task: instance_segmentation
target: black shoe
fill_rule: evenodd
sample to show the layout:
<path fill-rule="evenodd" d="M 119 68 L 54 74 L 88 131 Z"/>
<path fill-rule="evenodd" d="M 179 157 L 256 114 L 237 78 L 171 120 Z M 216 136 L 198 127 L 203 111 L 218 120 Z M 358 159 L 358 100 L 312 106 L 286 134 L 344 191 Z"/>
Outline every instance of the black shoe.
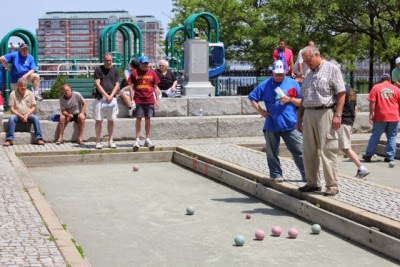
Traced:
<path fill-rule="evenodd" d="M 388 162 L 387 163 L 391 161 L 389 158 L 385 157 L 384 162 Z"/>
<path fill-rule="evenodd" d="M 304 185 L 306 186 L 300 187 L 297 189 L 301 192 L 310 192 L 321 191 L 321 187 L 313 187 L 308 185 Z"/>
<path fill-rule="evenodd" d="M 364 154 L 362 157 L 365 162 L 371 162 L 371 156 L 368 156 Z"/>

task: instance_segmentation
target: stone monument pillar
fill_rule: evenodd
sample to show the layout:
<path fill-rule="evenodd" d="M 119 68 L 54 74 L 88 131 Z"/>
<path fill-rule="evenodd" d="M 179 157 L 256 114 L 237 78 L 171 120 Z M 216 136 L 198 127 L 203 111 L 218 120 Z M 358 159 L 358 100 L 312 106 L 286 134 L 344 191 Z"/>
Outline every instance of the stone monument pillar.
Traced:
<path fill-rule="evenodd" d="M 183 85 L 185 89 L 185 97 L 204 97 L 215 96 L 215 89 L 212 85 L 209 80 L 209 47 L 208 42 L 204 40 L 194 39 L 190 39 L 185 42 L 184 47 L 184 69 L 185 73 Z"/>

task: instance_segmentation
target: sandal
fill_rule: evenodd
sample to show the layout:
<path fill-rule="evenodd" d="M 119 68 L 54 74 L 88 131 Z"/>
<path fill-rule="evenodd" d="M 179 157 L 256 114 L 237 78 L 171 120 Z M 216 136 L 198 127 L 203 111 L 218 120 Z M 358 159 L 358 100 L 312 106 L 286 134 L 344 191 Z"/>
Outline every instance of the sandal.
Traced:
<path fill-rule="evenodd" d="M 55 143 L 57 145 L 63 144 L 65 142 L 57 140 Z"/>
<path fill-rule="evenodd" d="M 80 145 L 84 145 L 84 142 L 82 140 L 78 140 L 77 144 Z"/>

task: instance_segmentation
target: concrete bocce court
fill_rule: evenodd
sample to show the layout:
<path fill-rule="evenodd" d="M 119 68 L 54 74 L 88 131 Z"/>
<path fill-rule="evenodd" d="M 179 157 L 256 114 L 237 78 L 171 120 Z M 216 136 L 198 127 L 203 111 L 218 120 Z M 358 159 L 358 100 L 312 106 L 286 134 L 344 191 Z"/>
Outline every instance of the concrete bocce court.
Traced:
<path fill-rule="evenodd" d="M 397 175 L 400 164 L 398 147 L 396 166 L 390 170 L 384 162 L 365 165 L 372 171 L 366 180 L 355 179 L 346 173 L 346 159 L 339 161 L 340 193 L 333 198 L 315 194 L 300 194 L 296 188 L 304 184 L 292 160 L 281 157 L 286 183 L 274 183 L 266 176 L 268 172 L 265 155 L 259 148 L 264 145 L 261 129 L 264 120 L 253 114 L 245 97 L 212 98 L 219 103 L 210 104 L 210 99 L 164 99 L 164 117 L 155 118 L 154 139 L 156 151 L 150 152 L 144 149 L 132 153 L 133 119 L 121 119 L 118 148 L 95 151 L 91 136 L 95 133 L 89 126 L 85 131 L 87 143 L 82 147 L 70 142 L 59 146 L 49 143 L 42 147 L 29 145 L 30 131 L 20 132 L 21 141 L 12 147 L 0 148 L 1 182 L 0 207 L 0 266 L 18 265 L 45 266 L 192 266 L 272 265 L 303 266 L 307 264 L 337 266 L 397 266 L 400 260 L 400 182 Z M 355 134 L 355 146 L 362 152 L 369 134 Z M 273 225 L 280 225 L 283 229 L 282 237 L 276 238 L 268 236 Z M 262 229 L 268 234 L 264 241 L 253 241 L 255 229 Z M 244 235 L 247 241 L 243 247 L 234 246 L 233 238 L 238 234 Z M 312 235 L 310 228 L 313 223 L 319 223 L 324 231 L 319 235 Z M 298 239 L 288 239 L 286 232 L 291 227 L 299 229 Z M 185 208 L 190 205 L 197 209 L 193 216 L 185 216 Z M 359 132 L 367 131 L 363 118 L 359 113 Z M 69 125 L 69 138 L 66 131 L 66 140 L 74 140 L 73 126 Z M 201 106 L 206 116 L 198 117 L 196 112 Z M 50 132 L 55 130 L 56 123 L 48 121 Z M 48 112 L 40 115 L 43 122 L 52 114 Z M 138 172 L 131 171 L 135 163 L 141 167 Z M 382 184 L 379 175 L 389 176 Z M 250 220 L 244 219 L 247 213 L 253 214 Z M 383 142 L 378 149 L 378 155 L 382 152 Z M 178 102 L 187 103 L 181 107 Z"/>

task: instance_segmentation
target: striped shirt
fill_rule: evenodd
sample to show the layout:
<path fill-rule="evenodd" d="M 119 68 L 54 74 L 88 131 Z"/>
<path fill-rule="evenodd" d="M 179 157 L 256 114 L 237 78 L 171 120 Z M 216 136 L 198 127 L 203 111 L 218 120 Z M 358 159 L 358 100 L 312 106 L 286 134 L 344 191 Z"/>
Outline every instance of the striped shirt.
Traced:
<path fill-rule="evenodd" d="M 307 72 L 301 87 L 302 104 L 304 108 L 308 108 L 324 106 L 333 106 L 336 102 L 336 98 L 337 94 L 341 93 L 346 91 L 344 81 L 340 69 L 335 65 L 325 60 L 323 60 L 319 67 L 314 71 L 310 69 Z"/>

